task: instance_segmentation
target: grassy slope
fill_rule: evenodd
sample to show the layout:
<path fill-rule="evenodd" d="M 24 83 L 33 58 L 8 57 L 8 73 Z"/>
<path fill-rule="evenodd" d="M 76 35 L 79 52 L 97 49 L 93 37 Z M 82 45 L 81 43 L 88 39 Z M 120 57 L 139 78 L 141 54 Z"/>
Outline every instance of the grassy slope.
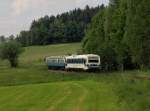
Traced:
<path fill-rule="evenodd" d="M 10 69 L 7 62 L 0 62 L 0 111 L 150 111 L 150 81 L 146 80 L 133 80 L 128 78 L 133 78 L 134 75 L 149 75 L 149 72 L 130 71 L 122 73 L 113 73 L 109 74 L 97 73 L 87 73 L 67 72 L 48 71 L 43 61 L 43 57 L 51 55 L 63 55 L 69 53 L 73 53 L 80 49 L 80 44 L 76 43 L 77 44 L 66 44 L 46 46 L 42 46 L 30 47 L 26 48 L 24 53 L 20 57 L 21 63 L 20 67 L 16 69 Z M 11 84 L 13 86 L 7 86 Z"/>
<path fill-rule="evenodd" d="M 47 67 L 44 61 L 44 57 L 52 55 L 64 55 L 68 53 L 74 53 L 81 48 L 79 43 L 75 43 L 73 44 L 65 44 L 57 45 L 43 46 L 39 46 L 29 47 L 25 48 L 25 52 L 21 55 L 20 60 L 20 64 L 19 68 L 15 69 L 11 69 L 6 61 L 0 61 L 0 86 L 7 85 L 23 84 L 47 82 L 52 81 L 58 81 L 62 78 L 63 74 L 59 74 L 59 72 L 52 72 L 52 73 L 47 70 Z"/>
<path fill-rule="evenodd" d="M 80 48 L 81 47 L 79 43 L 73 43 L 71 44 L 61 44 L 57 45 L 43 46 L 39 46 L 29 47 L 25 48 L 25 52 L 23 53 L 21 57 L 21 61 L 24 63 L 40 62 L 43 61 L 44 57 L 51 56 L 63 55 L 76 53 Z"/>
<path fill-rule="evenodd" d="M 73 81 L 69 82 L 60 82 L 48 84 L 28 85 L 24 86 L 20 86 L 6 87 L 0 88 L 0 95 L 4 96 L 0 96 L 1 97 L 0 102 L 1 103 L 0 108 L 1 111 L 101 111 L 99 110 L 106 111 L 123 111 L 123 108 L 119 107 L 117 102 L 118 98 L 115 94 L 112 93 L 112 88 L 110 84 L 102 83 L 98 83 L 90 81 L 84 81 L 80 82 L 76 81 Z M 6 98 L 4 95 L 7 95 Z"/>

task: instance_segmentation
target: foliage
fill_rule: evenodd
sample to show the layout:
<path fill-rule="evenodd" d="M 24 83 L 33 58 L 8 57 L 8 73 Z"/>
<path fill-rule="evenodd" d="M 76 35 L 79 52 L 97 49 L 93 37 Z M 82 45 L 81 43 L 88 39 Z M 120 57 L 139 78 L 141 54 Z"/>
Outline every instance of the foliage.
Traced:
<path fill-rule="evenodd" d="M 87 31 L 86 37 L 83 42 L 83 50 L 87 53 L 92 53 L 99 54 L 101 57 L 101 66 L 103 70 L 110 70 L 115 69 L 116 63 L 116 55 L 114 51 L 111 47 L 112 47 L 108 40 L 105 38 L 104 23 L 105 22 L 104 13 L 105 9 L 102 5 L 101 10 L 93 19 L 92 22 Z"/>
<path fill-rule="evenodd" d="M 10 42 L 3 43 L 0 47 L 0 57 L 3 59 L 7 59 L 10 63 L 11 67 L 17 67 L 18 65 L 18 58 L 20 54 L 20 52 L 21 54 L 23 50 L 20 44 L 21 43 L 19 43 L 15 41 L 8 41 Z"/>
<path fill-rule="evenodd" d="M 128 1 L 128 7 L 127 24 L 127 29 L 125 39 L 126 37 L 126 42 L 130 49 L 132 58 L 132 61 L 137 64 L 140 68 L 150 68 L 150 34 L 150 21 L 149 17 L 150 11 L 150 6 L 149 8 L 150 1 L 146 0 L 130 0 L 132 1 Z"/>
<path fill-rule="evenodd" d="M 96 53 L 100 55 L 101 57 L 103 68 L 105 70 L 110 68 L 107 68 L 110 64 L 111 70 L 116 69 L 120 70 L 136 68 L 150 68 L 150 47 L 148 44 L 150 43 L 149 30 L 149 14 L 150 10 L 149 5 L 149 1 L 143 0 L 110 0 L 109 6 L 103 8 L 103 10 L 100 10 L 98 14 L 93 18 L 92 22 L 89 27 L 86 31 L 86 33 L 85 37 L 83 41 L 83 50 L 87 53 Z M 108 58 L 109 62 L 105 59 L 103 57 Z M 111 64 L 115 64 L 112 68 Z"/>

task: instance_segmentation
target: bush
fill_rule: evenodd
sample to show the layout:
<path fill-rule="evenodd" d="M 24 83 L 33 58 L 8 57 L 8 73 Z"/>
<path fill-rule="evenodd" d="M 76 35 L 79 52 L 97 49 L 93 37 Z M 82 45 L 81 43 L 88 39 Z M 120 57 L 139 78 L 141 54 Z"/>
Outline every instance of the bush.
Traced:
<path fill-rule="evenodd" d="M 0 47 L 0 57 L 1 59 L 5 59 L 8 60 L 12 68 L 13 67 L 17 67 L 18 65 L 18 59 L 19 55 L 23 52 L 23 48 L 22 48 L 20 43 L 17 42 L 12 40 L 12 41 L 7 42 L 2 44 Z"/>

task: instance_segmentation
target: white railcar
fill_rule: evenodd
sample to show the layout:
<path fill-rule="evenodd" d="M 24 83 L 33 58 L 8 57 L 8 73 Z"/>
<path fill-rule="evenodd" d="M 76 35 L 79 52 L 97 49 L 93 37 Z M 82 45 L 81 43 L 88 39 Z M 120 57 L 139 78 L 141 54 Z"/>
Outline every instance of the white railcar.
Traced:
<path fill-rule="evenodd" d="M 65 68 L 68 69 L 81 69 L 85 70 L 94 69 L 99 69 L 100 67 L 100 57 L 101 56 L 92 54 L 88 54 L 86 55 L 77 55 L 67 56 L 66 59 L 66 64 Z"/>

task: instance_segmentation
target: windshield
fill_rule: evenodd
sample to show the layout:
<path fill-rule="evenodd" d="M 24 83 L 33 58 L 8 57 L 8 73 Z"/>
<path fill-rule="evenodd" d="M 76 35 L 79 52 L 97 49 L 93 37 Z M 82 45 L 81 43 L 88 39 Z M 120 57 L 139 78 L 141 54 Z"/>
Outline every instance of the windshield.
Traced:
<path fill-rule="evenodd" d="M 98 63 L 100 61 L 98 60 L 90 60 L 87 62 L 92 63 Z"/>
<path fill-rule="evenodd" d="M 98 63 L 99 62 L 99 58 L 97 57 L 89 57 L 88 60 L 89 63 Z"/>

